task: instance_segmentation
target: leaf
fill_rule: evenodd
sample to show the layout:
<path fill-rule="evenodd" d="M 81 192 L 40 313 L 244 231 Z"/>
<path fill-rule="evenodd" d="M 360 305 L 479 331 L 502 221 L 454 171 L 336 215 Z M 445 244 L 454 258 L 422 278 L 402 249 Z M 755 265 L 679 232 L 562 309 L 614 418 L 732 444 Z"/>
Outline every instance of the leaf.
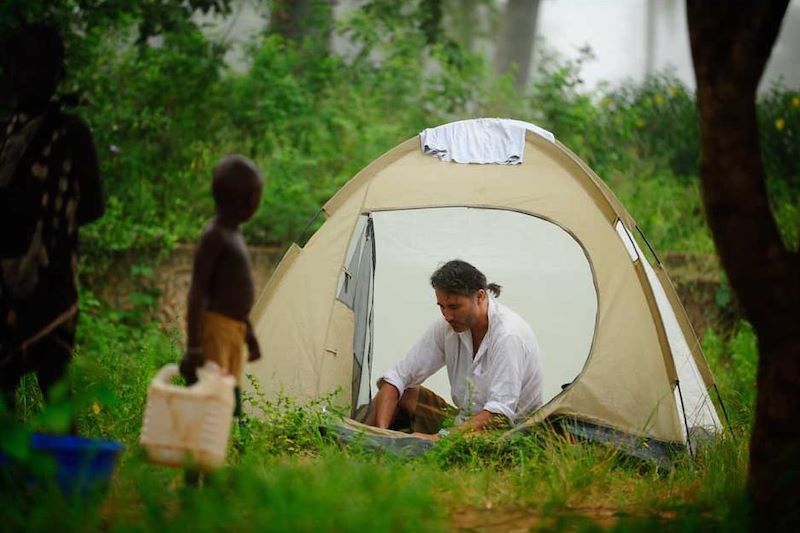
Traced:
<path fill-rule="evenodd" d="M 37 425 L 45 432 L 63 433 L 68 431 L 73 421 L 73 407 L 71 403 L 49 404 L 36 418 Z"/>
<path fill-rule="evenodd" d="M 732 300 L 732 297 L 729 289 L 725 286 L 717 288 L 715 295 L 715 301 L 718 307 L 723 308 L 727 308 L 730 304 Z"/>
<path fill-rule="evenodd" d="M 30 456 L 30 433 L 22 427 L 17 425 L 5 426 L 0 433 L 0 450 L 13 459 L 20 461 L 26 461 Z"/>

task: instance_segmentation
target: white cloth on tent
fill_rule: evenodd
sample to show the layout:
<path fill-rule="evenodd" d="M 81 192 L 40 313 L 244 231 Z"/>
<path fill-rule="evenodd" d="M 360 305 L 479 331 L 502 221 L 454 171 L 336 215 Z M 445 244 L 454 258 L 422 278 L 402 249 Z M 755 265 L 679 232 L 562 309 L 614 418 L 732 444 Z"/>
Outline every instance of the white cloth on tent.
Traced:
<path fill-rule="evenodd" d="M 493 118 L 481 118 L 455 122 L 423 130 L 420 134 L 421 145 L 423 153 L 433 155 L 444 161 L 454 161 L 460 163 L 499 164 L 520 164 L 523 160 L 526 130 L 530 130 L 551 142 L 555 140 L 553 134 L 532 124 L 517 120 Z"/>
<path fill-rule="evenodd" d="M 412 347 L 403 359 L 380 378 L 395 386 L 401 395 L 407 388 L 420 385 L 443 366 L 447 367 L 453 401 L 460 411 L 460 418 L 466 418 L 484 410 L 504 415 L 513 423 L 520 422 L 543 404 L 543 380 L 539 346 L 534 333 L 524 319 L 507 307 L 490 298 L 488 311 L 489 327 L 473 360 L 471 331 L 456 333 L 443 318 L 438 319 Z"/>

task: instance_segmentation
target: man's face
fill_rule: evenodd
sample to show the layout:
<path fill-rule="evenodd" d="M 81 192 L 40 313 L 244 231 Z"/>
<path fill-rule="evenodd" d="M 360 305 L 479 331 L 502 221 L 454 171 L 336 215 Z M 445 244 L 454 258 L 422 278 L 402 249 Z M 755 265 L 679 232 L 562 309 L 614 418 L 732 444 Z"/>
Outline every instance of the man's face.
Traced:
<path fill-rule="evenodd" d="M 438 289 L 435 289 L 437 303 L 444 318 L 449 323 L 453 330 L 459 333 L 468 330 L 479 320 L 480 314 L 480 303 L 486 296 L 484 291 L 480 290 L 472 297 L 447 293 Z"/>

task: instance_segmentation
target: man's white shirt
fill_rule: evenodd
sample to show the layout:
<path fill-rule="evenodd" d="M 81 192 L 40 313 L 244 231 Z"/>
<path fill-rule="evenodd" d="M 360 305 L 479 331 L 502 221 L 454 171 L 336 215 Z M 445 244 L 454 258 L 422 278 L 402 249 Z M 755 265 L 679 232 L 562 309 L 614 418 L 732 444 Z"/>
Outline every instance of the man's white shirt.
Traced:
<path fill-rule="evenodd" d="M 438 319 L 411 348 L 403 359 L 380 378 L 395 386 L 401 394 L 408 388 L 420 385 L 443 366 L 447 367 L 453 402 L 460 412 L 459 419 L 465 419 L 483 410 L 504 415 L 513 423 L 518 423 L 543 404 L 541 361 L 538 343 L 532 329 L 519 315 L 490 297 L 488 305 L 488 330 L 474 358 L 471 330 L 456 333 L 443 317 Z"/>

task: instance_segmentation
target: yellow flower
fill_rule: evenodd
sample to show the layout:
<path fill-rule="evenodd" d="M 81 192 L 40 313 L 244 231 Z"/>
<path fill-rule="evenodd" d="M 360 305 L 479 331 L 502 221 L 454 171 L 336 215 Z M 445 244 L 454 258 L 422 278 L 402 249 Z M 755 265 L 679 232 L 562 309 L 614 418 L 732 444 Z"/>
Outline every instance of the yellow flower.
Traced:
<path fill-rule="evenodd" d="M 92 412 L 96 415 L 98 415 L 100 413 L 101 409 L 98 403 L 96 402 L 94 402 L 92 406 Z"/>
<path fill-rule="evenodd" d="M 656 105 L 660 106 L 664 104 L 665 101 L 663 96 L 659 94 L 656 94 L 653 98 L 654 101 Z"/>
<path fill-rule="evenodd" d="M 794 96 L 792 99 L 791 103 L 792 107 L 796 109 L 796 108 L 800 107 L 800 96 Z"/>
<path fill-rule="evenodd" d="M 783 118 L 779 118 L 775 120 L 775 126 L 777 130 L 781 131 L 784 129 L 785 125 L 785 121 Z"/>
<path fill-rule="evenodd" d="M 667 90 L 667 93 L 669 97 L 674 97 L 677 93 L 677 88 L 673 86 L 669 86 Z"/>
<path fill-rule="evenodd" d="M 641 128 L 644 127 L 645 123 L 644 119 L 638 118 L 635 123 L 635 124 L 637 128 Z"/>

